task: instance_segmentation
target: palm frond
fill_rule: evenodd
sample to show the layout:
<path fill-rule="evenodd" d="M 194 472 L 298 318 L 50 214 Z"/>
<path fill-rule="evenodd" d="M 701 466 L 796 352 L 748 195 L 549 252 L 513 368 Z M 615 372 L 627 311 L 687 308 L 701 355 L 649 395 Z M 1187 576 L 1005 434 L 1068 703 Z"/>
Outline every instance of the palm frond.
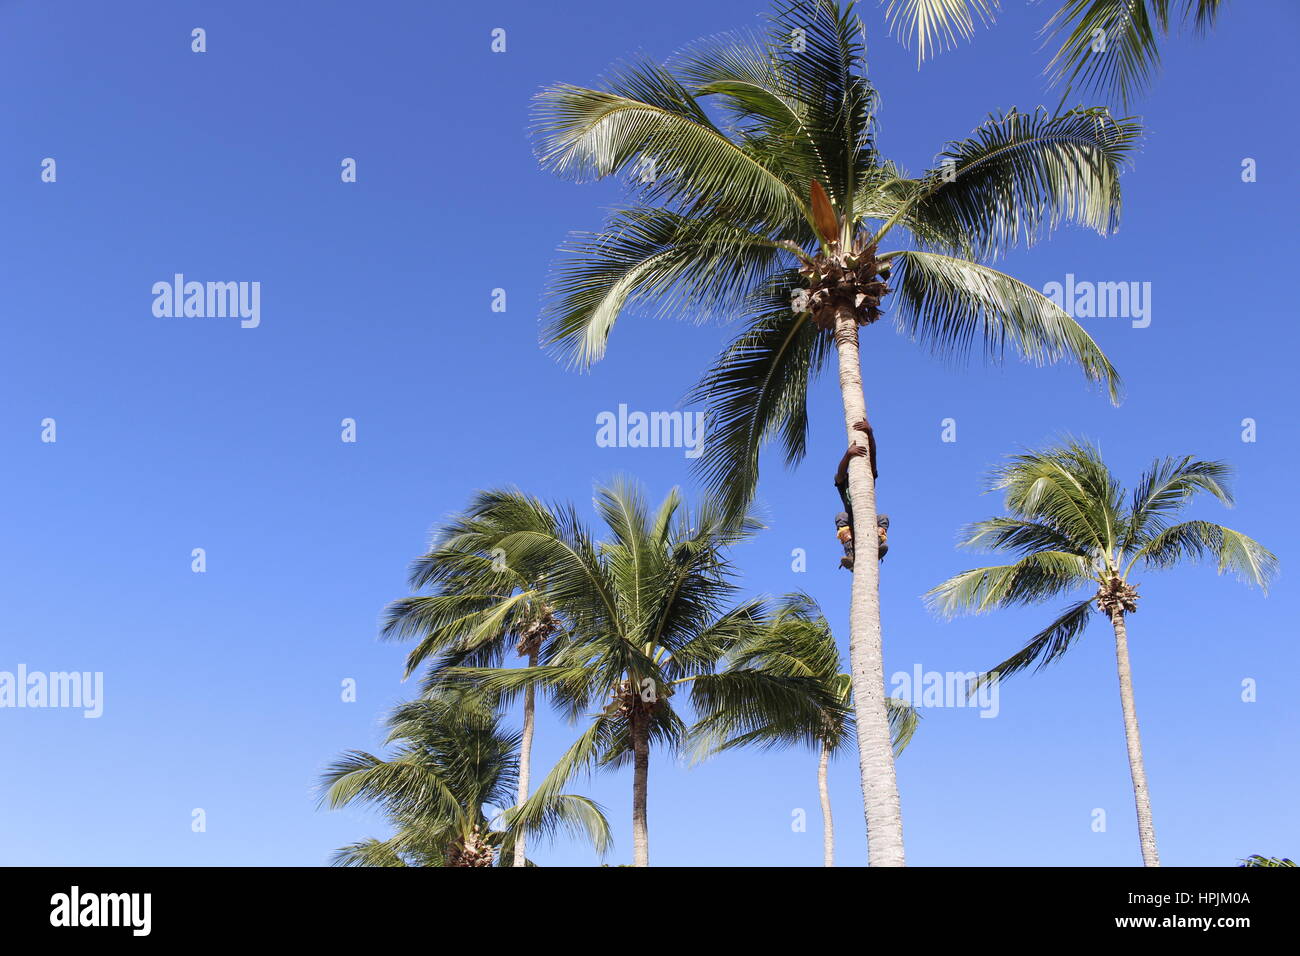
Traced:
<path fill-rule="evenodd" d="M 934 611 L 948 617 L 963 613 L 980 613 L 994 608 L 1037 603 L 1050 598 L 1091 579 L 1091 564 L 1078 554 L 1054 551 L 1039 551 L 1027 555 L 1013 564 L 976 568 L 954 576 L 926 593 L 925 600 Z"/>
<path fill-rule="evenodd" d="M 1187 504 L 1199 492 L 1209 493 L 1230 508 L 1234 499 L 1227 483 L 1232 475 L 1232 467 L 1222 461 L 1204 461 L 1185 456 L 1181 458 L 1169 457 L 1156 461 L 1141 477 L 1132 495 L 1125 549 L 1130 550 L 1145 543 L 1168 526 L 1168 519 Z"/>
<path fill-rule="evenodd" d="M 959 40 L 969 40 L 975 33 L 976 19 L 983 25 L 992 24 L 998 7 L 998 0 L 881 0 L 882 5 L 886 3 L 885 16 L 891 34 L 896 34 L 906 49 L 916 43 L 918 68 L 927 57 L 955 46 Z"/>
<path fill-rule="evenodd" d="M 1159 36 L 1168 35 L 1170 27 L 1169 0 L 1066 0 L 1044 27 L 1044 32 L 1062 41 L 1047 68 L 1052 85 L 1065 85 L 1067 98 L 1075 85 L 1082 89 L 1103 91 L 1117 95 L 1125 106 L 1149 87 L 1160 64 Z M 1202 32 L 1212 26 L 1223 5 L 1223 0 L 1182 0 L 1184 22 L 1191 20 L 1196 32 Z"/>
<path fill-rule="evenodd" d="M 1280 563 L 1276 555 L 1252 538 L 1222 525 L 1204 521 L 1189 521 L 1167 527 L 1136 553 L 1133 560 L 1151 568 L 1165 568 L 1186 560 L 1197 561 L 1209 559 L 1217 563 L 1218 573 L 1232 572 L 1240 581 L 1258 586 L 1266 592 L 1279 570 Z"/>
<path fill-rule="evenodd" d="M 1007 508 L 1017 516 L 1046 525 L 1073 543 L 1072 552 L 1089 555 L 1101 566 L 1110 566 L 1116 559 L 1116 553 L 1130 524 L 1123 510 L 1123 489 L 1108 469 L 1097 446 L 1084 441 L 1070 440 L 1052 448 L 1013 455 L 991 474 L 990 489 L 1004 491 Z"/>
<path fill-rule="evenodd" d="M 655 314 L 699 321 L 726 315 L 734 302 L 758 287 L 784 261 L 802 252 L 797 245 L 773 240 L 746 227 L 718 217 L 703 218 L 650 207 L 637 207 L 616 212 L 601 232 L 575 235 L 566 245 L 551 275 L 543 318 L 542 342 L 573 367 L 586 368 L 603 358 L 612 329 L 621 316 L 638 305 L 655 303 Z"/>
<path fill-rule="evenodd" d="M 687 401 L 705 404 L 708 426 L 704 449 L 695 466 L 707 486 L 719 494 L 730 508 L 740 508 L 751 499 L 758 482 L 760 449 L 770 440 L 779 441 L 789 466 L 799 463 L 805 455 L 808 427 L 807 397 L 812 383 L 834 356 L 833 340 L 818 330 L 808 313 L 796 313 L 791 310 L 790 293 L 797 286 L 798 274 L 791 271 L 771 280 L 752 301 L 746 329 L 721 353 L 713 367 L 689 394 Z"/>
<path fill-rule="evenodd" d="M 346 867 L 403 867 L 408 865 L 392 841 L 369 838 L 340 848 L 334 854 L 331 860 L 331 866 Z"/>
<path fill-rule="evenodd" d="M 645 59 L 616 67 L 605 78 L 602 89 L 589 89 L 566 84 L 553 84 L 536 97 L 534 117 L 541 166 L 579 181 L 608 177 L 637 162 L 630 179 L 645 201 L 660 205 L 726 210 L 732 219 L 779 228 L 806 218 L 806 206 L 799 193 L 751 152 L 717 128 L 693 95 L 668 68 Z"/>
<path fill-rule="evenodd" d="M 1093 598 L 1089 597 L 1073 604 L 1048 626 L 1030 638 L 1022 649 L 990 670 L 978 676 L 967 689 L 972 695 L 983 685 L 996 682 L 1032 666 L 1036 671 L 1041 669 L 1064 654 L 1084 632 L 1093 610 Z"/>
<path fill-rule="evenodd" d="M 938 166 L 917 182 L 915 193 L 907 207 L 910 214 L 941 234 L 961 237 L 982 257 L 999 256 L 1018 243 L 1031 244 L 1064 222 L 1073 222 L 1106 235 L 1117 229 L 1122 205 L 1120 176 L 1140 138 L 1140 126 L 1131 119 L 1114 119 L 1105 108 L 1092 108 L 1053 116 L 1041 110 L 1026 114 L 1013 109 L 1003 114 L 994 114 L 968 138 L 952 142 L 938 155 Z M 889 224 L 877 234 L 877 242 L 888 230 Z"/>
<path fill-rule="evenodd" d="M 518 834 L 526 831 L 530 835 L 552 840 L 561 835 L 575 837 L 589 843 L 599 855 L 604 856 L 613 844 L 612 832 L 601 806 L 590 798 L 571 794 L 559 794 L 544 803 L 527 802 L 523 805 L 508 809 L 502 815 L 505 833 L 502 845 L 503 856 L 512 854 Z"/>
<path fill-rule="evenodd" d="M 1113 402 L 1119 402 L 1120 377 L 1094 340 L 1070 315 L 1037 290 L 1000 271 L 966 260 L 930 252 L 902 251 L 892 255 L 898 266 L 896 297 L 896 324 L 900 332 L 940 354 L 960 357 L 981 346 L 986 356 L 1001 360 L 1008 345 L 1024 359 L 1039 366 L 1067 358 L 1079 365 L 1088 380 L 1105 385 Z"/>

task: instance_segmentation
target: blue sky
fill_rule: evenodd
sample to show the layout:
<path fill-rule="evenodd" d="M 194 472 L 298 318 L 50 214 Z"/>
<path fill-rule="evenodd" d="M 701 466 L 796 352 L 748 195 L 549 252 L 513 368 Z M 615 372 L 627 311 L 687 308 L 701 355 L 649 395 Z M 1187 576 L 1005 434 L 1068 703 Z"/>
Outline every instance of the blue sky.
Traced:
<path fill-rule="evenodd" d="M 544 497 L 588 502 L 594 480 L 630 472 L 658 498 L 676 483 L 698 493 L 681 449 L 606 449 L 594 442 L 601 410 L 672 410 L 733 329 L 630 317 L 615 331 L 608 359 L 587 376 L 567 372 L 538 349 L 536 315 L 549 264 L 568 230 L 596 227 L 616 187 L 571 185 L 537 171 L 526 136 L 528 99 L 545 82 L 591 83 L 612 60 L 637 51 L 660 57 L 695 37 L 759 23 L 763 1 L 531 4 L 162 2 L 0 3 L 0 199 L 0 300 L 6 313 L 0 363 L 1 670 L 104 672 L 104 716 L 92 720 L 71 709 L 0 709 L 0 864 L 321 865 L 337 845 L 384 831 L 375 814 L 314 808 L 317 774 L 343 748 L 378 748 L 385 711 L 415 689 L 399 680 L 406 648 L 377 642 L 377 621 L 433 527 L 479 488 L 512 483 Z M 1299 853 L 1294 574 L 1295 509 L 1285 503 L 1296 442 L 1294 260 L 1298 135 L 1281 105 L 1298 92 L 1294 44 L 1300 13 L 1286 1 L 1231 4 L 1212 37 L 1167 43 L 1164 76 L 1140 106 L 1150 133 L 1125 184 L 1125 222 L 1112 239 L 1073 229 L 1008 260 L 1006 268 L 1038 287 L 1065 279 L 1151 282 L 1152 321 L 1084 320 L 1128 381 L 1128 400 L 1116 410 L 1069 368 L 946 367 L 879 325 L 863 336 L 868 400 L 880 444 L 880 500 L 894 521 L 882 589 L 887 671 L 970 671 L 995 664 L 1053 615 L 1050 607 L 940 623 L 917 596 L 975 559 L 952 549 L 957 528 L 998 508 L 980 478 L 1004 454 L 1067 431 L 1094 438 L 1127 481 L 1156 454 L 1222 457 L 1239 467 L 1235 511 L 1205 501 L 1196 512 L 1257 536 L 1281 555 L 1284 576 L 1267 598 L 1203 567 L 1148 577 L 1131 630 L 1134 675 L 1158 836 L 1167 865 L 1226 865 L 1249 853 Z M 1081 646 L 1045 672 L 1008 682 L 995 720 L 968 708 L 931 708 L 899 767 L 909 862 L 919 865 L 1135 865 L 1139 860 L 1111 640 L 1097 621 Z M 821 856 L 813 755 L 736 753 L 691 770 L 657 756 L 651 773 L 651 862 L 663 865 L 818 865 Z M 1010 1 L 998 26 L 922 68 L 886 34 L 876 4 L 865 3 L 884 150 L 915 172 L 994 109 L 1056 104 L 1042 88 L 1037 33 L 1047 9 Z M 770 529 L 736 553 L 748 593 L 811 592 L 845 639 L 849 579 L 837 568 L 832 473 L 844 442 L 836 389 L 829 377 L 816 390 L 809 461 L 793 474 L 769 461 L 760 490 Z M 153 316 L 151 286 L 179 272 L 194 280 L 261 282 L 261 324 Z M 841 866 L 866 858 L 854 758 L 831 770 Z M 627 770 L 580 785 L 607 808 L 619 841 L 610 862 L 631 860 Z M 574 732 L 549 713 L 539 724 L 536 763 L 547 768 Z M 592 864 L 591 851 L 563 842 L 535 853 L 543 864 Z M 339 182 L 342 158 L 357 159 L 358 182 Z M 207 30 L 207 53 L 190 52 L 192 28 Z M 791 571 L 791 549 L 807 549 L 808 571 Z M 495 27 L 507 30 L 507 53 L 489 51 Z M 356 419 L 357 442 L 340 441 L 341 419 Z M 57 183 L 40 181 L 43 158 L 57 160 Z M 957 419 L 957 442 L 941 442 L 942 419 Z M 56 419 L 57 443 L 40 441 L 44 418 Z M 1257 160 L 1258 182 L 1240 180 L 1245 157 Z M 490 311 L 492 289 L 506 289 L 507 311 Z M 207 572 L 191 572 L 193 548 L 206 549 Z M 1258 701 L 1241 701 L 1242 680 L 1258 681 Z M 1241 441 L 1243 418 L 1257 420 L 1257 441 Z M 791 831 L 795 810 L 808 811 L 808 832 Z M 358 701 L 339 700 L 347 678 L 357 681 Z M 193 809 L 205 810 L 207 831 L 191 832 Z"/>

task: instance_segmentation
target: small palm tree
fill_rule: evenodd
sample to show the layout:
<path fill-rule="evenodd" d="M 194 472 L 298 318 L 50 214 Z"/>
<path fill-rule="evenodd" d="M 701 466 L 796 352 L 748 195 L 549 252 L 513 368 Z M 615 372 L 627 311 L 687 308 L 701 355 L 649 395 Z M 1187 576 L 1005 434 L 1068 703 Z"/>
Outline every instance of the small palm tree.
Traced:
<path fill-rule="evenodd" d="M 534 524 L 549 517 L 543 509 L 510 509 L 495 501 L 486 510 L 480 498 L 464 513 L 451 519 L 435 536 L 430 551 L 413 563 L 408 580 L 413 591 L 431 590 L 395 601 L 388 609 L 381 636 L 388 640 L 419 639 L 406 661 L 406 677 L 428 663 L 425 689 L 437 688 L 448 668 L 464 665 L 498 666 L 512 649 L 532 667 L 547 659 L 553 644 L 563 633 L 565 626 L 541 595 L 540 582 L 530 580 L 507 564 L 497 546 L 501 538 L 530 531 L 555 532 L 553 527 Z M 520 742 L 516 806 L 523 805 L 529 794 L 536 713 L 535 689 L 530 685 L 524 692 L 522 734 Z M 513 866 L 526 865 L 526 831 L 521 831 L 513 844 Z"/>
<path fill-rule="evenodd" d="M 854 735 L 851 701 L 851 677 L 843 672 L 840 654 L 829 625 L 814 600 L 803 593 L 787 596 L 769 622 L 726 652 L 724 669 L 718 674 L 700 677 L 695 683 L 693 698 L 700 716 L 690 735 L 699 758 L 741 747 L 807 746 L 818 752 L 818 790 L 823 822 L 824 866 L 834 866 L 834 830 L 828 783 L 829 760 L 849 747 Z M 887 701 L 895 754 L 900 753 L 911 739 L 919 716 L 909 704 L 892 698 Z"/>
<path fill-rule="evenodd" d="M 861 448 L 870 442 L 858 334 L 881 319 L 883 302 L 894 302 L 897 331 L 949 358 L 984 350 L 996 358 L 1009 346 L 1035 364 L 1069 358 L 1116 394 L 1118 375 L 1091 337 L 1062 309 L 1036 290 L 991 265 L 1000 255 L 1068 220 L 1108 234 L 1119 222 L 1121 168 L 1138 138 L 1138 126 L 1093 109 L 1053 116 L 1012 111 L 991 117 L 969 137 L 949 143 L 931 171 L 914 178 L 879 153 L 876 141 L 877 94 L 865 75 L 865 31 L 852 9 L 830 0 L 792 0 L 775 15 L 769 35 L 730 37 L 694 45 L 666 64 L 639 61 L 617 68 L 598 89 L 555 84 L 538 98 L 539 155 L 543 167 L 583 181 L 627 173 L 633 198 L 600 231 L 575 238 L 556 272 L 545 315 L 544 341 L 579 367 L 601 359 L 616 320 L 633 305 L 655 303 L 678 317 L 744 316 L 745 327 L 693 393 L 709 407 L 710 432 L 699 463 L 705 478 L 737 509 L 748 503 L 757 482 L 760 447 L 776 439 L 793 465 L 806 448 L 809 388 L 822 369 L 837 367 L 846 439 Z M 849 647 L 870 863 L 904 865 L 902 826 L 885 697 L 876 554 L 872 542 L 853 568 Z M 848 489 L 854 523 L 862 529 L 876 525 L 875 482 L 864 456 L 849 463 Z"/>
<path fill-rule="evenodd" d="M 677 696 L 713 668 L 721 653 L 760 624 L 764 606 L 756 600 L 729 606 L 737 590 L 725 550 L 757 529 L 757 523 L 711 500 L 688 512 L 675 488 L 653 512 L 639 487 L 623 479 L 596 489 L 595 504 L 609 537 L 597 543 L 570 505 L 551 508 L 517 492 L 498 492 L 484 497 L 484 507 L 539 509 L 537 525 L 555 529 L 509 535 L 498 542 L 507 562 L 533 579 L 545 581 L 545 599 L 572 627 L 545 665 L 508 669 L 463 667 L 449 670 L 447 676 L 467 680 L 491 694 L 510 695 L 530 687 L 546 688 L 572 718 L 586 720 L 586 727 L 521 809 L 520 818 L 536 817 L 576 772 L 633 764 L 632 810 L 634 866 L 649 865 L 648 778 L 651 747 L 677 748 L 687 731 Z"/>
<path fill-rule="evenodd" d="M 1163 569 L 1185 562 L 1208 558 L 1245 581 L 1265 589 L 1277 570 L 1277 558 L 1253 539 L 1222 525 L 1200 520 L 1170 523 L 1198 492 L 1209 493 L 1230 507 L 1233 500 L 1227 484 L 1231 469 L 1225 463 L 1184 457 L 1158 460 L 1143 474 L 1129 499 L 1093 444 L 1071 441 L 1049 450 L 1016 455 L 992 474 L 991 489 L 1004 491 L 1008 514 L 975 523 L 964 532 L 962 545 L 1019 554 L 1013 564 L 972 569 L 952 578 L 927 593 L 932 606 L 946 615 L 1048 601 L 1080 588 L 1087 592 L 1017 652 L 976 681 L 996 681 L 1034 665 L 1040 669 L 1065 653 L 1082 634 L 1095 608 L 1109 619 L 1114 632 L 1121 699 L 1144 865 L 1159 866 L 1159 862 L 1133 692 L 1126 617 L 1137 610 L 1139 598 L 1134 572 Z"/>
<path fill-rule="evenodd" d="M 520 735 L 505 731 L 489 697 L 462 690 L 446 690 L 399 706 L 390 717 L 388 743 L 396 745 L 394 756 L 383 758 L 361 751 L 348 751 L 325 772 L 323 801 L 332 809 L 358 802 L 375 803 L 384 810 L 396 833 L 386 840 L 369 839 L 341 848 L 334 857 L 334 866 L 428 866 L 479 867 L 496 865 L 500 851 L 502 863 L 525 829 L 550 834 L 562 827 L 589 840 L 599 853 L 605 853 L 610 841 L 609 827 L 598 805 L 584 796 L 554 794 L 527 820 L 508 812 L 489 819 L 486 808 L 510 804 L 515 792 Z"/>

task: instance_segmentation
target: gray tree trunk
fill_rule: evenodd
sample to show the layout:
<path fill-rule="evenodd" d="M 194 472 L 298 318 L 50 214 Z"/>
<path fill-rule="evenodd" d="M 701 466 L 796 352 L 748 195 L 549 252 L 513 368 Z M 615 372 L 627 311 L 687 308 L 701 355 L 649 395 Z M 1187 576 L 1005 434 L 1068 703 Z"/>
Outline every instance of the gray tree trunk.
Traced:
<path fill-rule="evenodd" d="M 834 834 L 831 803 L 829 798 L 828 781 L 828 767 L 830 752 L 829 746 L 824 741 L 821 746 L 818 770 L 818 787 L 823 821 L 824 867 L 834 867 Z"/>
<path fill-rule="evenodd" d="M 877 511 L 869 455 L 851 458 L 849 468 L 849 495 L 853 510 L 855 559 L 851 591 L 849 657 L 868 841 L 868 864 L 872 866 L 905 866 L 901 813 L 885 694 L 879 599 L 878 539 L 875 532 Z M 839 362 L 839 378 L 848 440 L 864 446 L 867 438 L 851 426 L 866 417 L 858 339 L 858 327 L 852 313 L 845 309 L 836 319 L 835 333 Z"/>
<path fill-rule="evenodd" d="M 522 733 L 518 774 L 518 805 L 522 805 L 529 797 L 531 752 L 534 733 L 535 717 L 535 688 L 531 685 L 525 689 Z M 526 867 L 526 834 L 521 830 L 517 837 L 514 850 L 513 867 Z M 537 667 L 538 652 L 534 649 L 528 656 L 528 667 Z"/>
<path fill-rule="evenodd" d="M 648 842 L 647 804 L 648 767 L 649 763 L 648 716 L 637 709 L 632 714 L 632 733 L 634 757 L 633 810 L 633 831 L 634 867 L 649 867 Z"/>
<path fill-rule="evenodd" d="M 1125 617 L 1123 610 L 1115 610 L 1111 616 L 1116 642 L 1117 665 L 1128 755 L 1135 799 L 1139 836 L 1144 866 L 1155 867 L 1160 865 L 1158 855 L 1148 787 L 1143 758 L 1140 733 L 1134 699 Z"/>

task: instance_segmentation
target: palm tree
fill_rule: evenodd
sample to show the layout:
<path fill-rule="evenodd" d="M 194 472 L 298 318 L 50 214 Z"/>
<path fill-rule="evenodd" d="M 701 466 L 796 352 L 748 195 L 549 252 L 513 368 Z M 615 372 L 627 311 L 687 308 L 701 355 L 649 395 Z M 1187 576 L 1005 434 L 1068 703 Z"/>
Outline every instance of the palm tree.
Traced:
<path fill-rule="evenodd" d="M 1242 860 L 1239 865 L 1243 867 L 1288 868 L 1297 867 L 1296 863 L 1288 858 L 1270 857 L 1266 857 L 1259 854 L 1254 854 Z"/>
<path fill-rule="evenodd" d="M 412 591 L 432 590 L 396 601 L 388 608 L 381 636 L 390 640 L 420 638 L 406 662 L 406 677 L 430 663 L 425 689 L 436 688 L 448 668 L 459 665 L 498 666 L 512 647 L 530 668 L 547 659 L 553 643 L 562 634 L 564 625 L 541 595 L 540 581 L 530 580 L 504 562 L 496 544 L 501 538 L 534 529 L 534 522 L 547 516 L 537 509 L 510 510 L 498 504 L 485 514 L 475 501 L 466 512 L 451 519 L 435 537 L 429 551 L 413 563 L 408 580 Z M 536 705 L 534 687 L 524 690 L 522 734 L 520 742 L 516 806 L 523 805 L 529 794 Z M 526 831 L 521 831 L 513 845 L 513 866 L 526 866 Z"/>
<path fill-rule="evenodd" d="M 828 768 L 831 757 L 846 750 L 853 737 L 850 676 L 842 671 L 840 654 L 828 623 L 813 599 L 803 594 L 787 595 L 768 624 L 731 648 L 725 655 L 726 667 L 720 673 L 699 678 L 694 686 L 696 706 L 702 716 L 690 733 L 700 757 L 744 746 L 809 746 L 818 753 L 818 790 L 823 822 L 824 866 L 834 866 L 834 831 L 828 784 Z M 892 698 L 887 701 L 895 755 L 910 742 L 919 716 L 907 703 Z"/>
<path fill-rule="evenodd" d="M 500 850 L 503 859 L 527 829 L 550 834 L 561 827 L 588 839 L 602 855 L 610 843 L 609 827 L 598 805 L 583 796 L 554 794 L 540 811 L 525 821 L 509 812 L 489 820 L 484 807 L 507 805 L 515 794 L 520 734 L 505 732 L 489 698 L 472 692 L 446 690 L 399 706 L 390 717 L 388 743 L 396 745 L 396 753 L 387 759 L 361 751 L 347 751 L 325 773 L 323 801 L 335 809 L 361 800 L 382 806 L 396 832 L 386 840 L 368 839 L 342 848 L 334 855 L 334 866 L 426 866 L 481 867 L 494 865 Z"/>
<path fill-rule="evenodd" d="M 951 578 L 927 593 L 932 606 L 946 615 L 1048 601 L 1083 587 L 1087 592 L 1015 654 L 976 680 L 993 682 L 1034 665 L 1039 669 L 1063 655 L 1081 636 L 1094 608 L 1109 619 L 1114 633 L 1119 684 L 1142 854 L 1146 867 L 1159 863 L 1133 692 L 1126 618 L 1139 606 L 1134 571 L 1161 570 L 1183 562 L 1209 558 L 1217 562 L 1219 572 L 1231 571 L 1247 582 L 1265 589 L 1277 570 L 1277 558 L 1256 541 L 1228 527 L 1201 520 L 1170 523 L 1198 492 L 1209 493 L 1229 507 L 1234 502 L 1227 483 L 1231 470 L 1227 464 L 1188 457 L 1159 459 L 1143 474 L 1129 499 L 1094 445 L 1071 440 L 1051 449 L 1017 455 L 992 473 L 991 488 L 1005 492 L 1006 515 L 978 522 L 965 529 L 962 544 L 1020 555 L 1013 564 L 976 568 Z"/>
<path fill-rule="evenodd" d="M 545 665 L 508 669 L 461 667 L 447 672 L 493 694 L 508 696 L 530 687 L 546 687 L 572 719 L 585 719 L 587 726 L 518 813 L 525 818 L 535 818 L 576 772 L 633 764 L 632 817 L 635 866 L 648 866 L 648 776 L 651 747 L 677 748 L 687 730 L 675 698 L 711 669 L 724 650 L 760 624 L 764 610 L 759 600 L 728 606 L 737 589 L 724 550 L 757 530 L 757 523 L 710 500 L 689 512 L 675 488 L 652 513 L 640 488 L 625 479 L 596 489 L 594 503 L 609 536 L 597 543 L 570 506 L 548 507 L 515 491 L 491 493 L 482 499 L 485 512 L 494 500 L 504 509 L 537 508 L 537 526 L 555 530 L 514 533 L 497 542 L 510 565 L 545 583 L 545 599 L 572 627 Z"/>
<path fill-rule="evenodd" d="M 1104 91 L 1118 96 L 1125 109 L 1137 95 L 1148 89 L 1160 62 L 1160 36 L 1168 36 L 1172 19 L 1190 25 L 1201 34 L 1212 28 L 1225 0 L 1060 0 L 1060 5 L 1042 29 L 1062 42 L 1046 69 L 1054 85 L 1065 84 L 1064 98 L 1068 98 L 1076 81 L 1084 89 Z M 975 22 L 992 23 L 997 9 L 997 0 L 889 0 L 886 17 L 892 31 L 896 31 L 905 46 L 918 45 L 918 64 L 928 55 L 973 35 Z"/>
<path fill-rule="evenodd" d="M 946 356 L 963 356 L 982 345 L 995 357 L 1008 345 L 1033 362 L 1075 359 L 1089 378 L 1117 390 L 1116 372 L 1089 335 L 1050 299 L 987 263 L 1021 240 L 1028 242 L 1067 219 L 1107 233 L 1118 223 L 1120 168 L 1139 130 L 1096 109 L 1053 116 L 1012 111 L 992 117 L 968 138 L 948 144 L 935 169 L 915 179 L 878 154 L 874 139 L 877 96 L 864 74 L 864 36 L 858 17 L 830 0 L 797 0 L 774 17 L 770 36 L 713 40 L 690 48 L 666 65 L 640 61 L 618 68 L 598 90 L 558 84 L 540 94 L 537 106 L 541 165 L 581 180 L 629 172 L 632 199 L 599 232 L 575 238 L 556 270 L 543 339 L 579 367 L 599 360 L 618 316 L 633 302 L 658 301 L 666 311 L 704 318 L 744 310 L 747 325 L 693 394 L 709 407 L 710 435 L 700 463 L 704 477 L 740 509 L 757 483 L 759 447 L 774 438 L 792 465 L 801 459 L 806 447 L 808 389 L 815 374 L 836 359 L 848 443 L 864 448 L 869 440 L 859 349 L 859 328 L 878 321 L 882 297 L 896 291 L 898 331 Z M 884 688 L 875 543 L 853 569 L 849 648 L 870 863 L 904 865 L 902 828 Z M 864 456 L 849 463 L 849 497 L 858 527 L 875 526 L 875 480 Z M 887 237 L 902 244 L 888 252 L 879 245 Z"/>

